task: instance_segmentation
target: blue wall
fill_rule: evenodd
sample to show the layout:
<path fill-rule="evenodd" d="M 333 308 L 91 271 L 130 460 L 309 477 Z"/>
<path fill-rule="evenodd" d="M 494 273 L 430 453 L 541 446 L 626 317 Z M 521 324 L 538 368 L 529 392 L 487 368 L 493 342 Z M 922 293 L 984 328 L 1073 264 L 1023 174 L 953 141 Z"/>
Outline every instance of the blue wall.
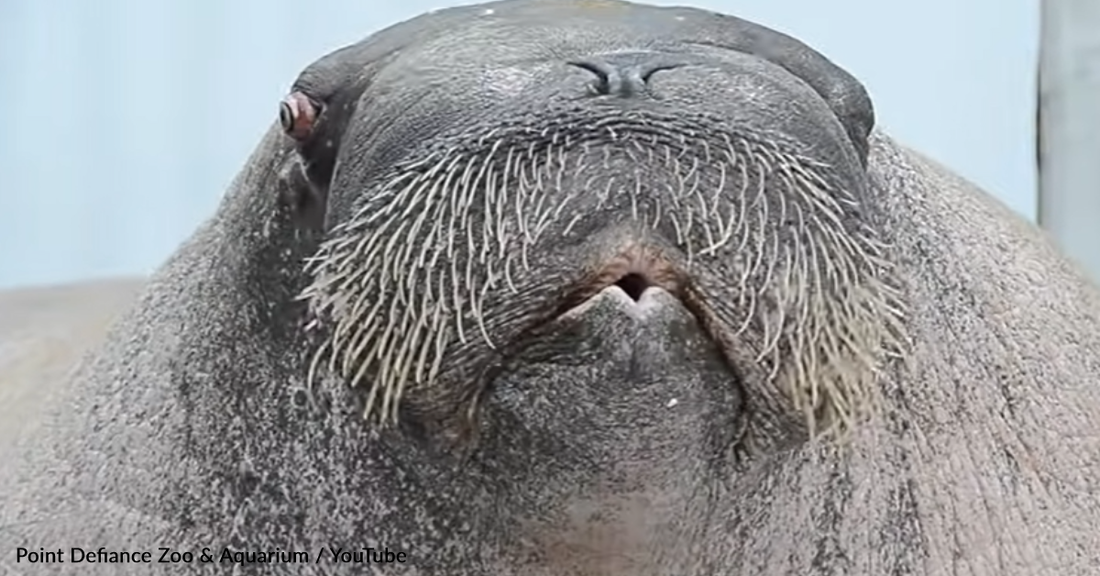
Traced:
<path fill-rule="evenodd" d="M 149 273 L 211 212 L 240 165 L 275 116 L 277 102 L 300 69 L 323 53 L 354 41 L 379 28 L 437 6 L 441 0 L 329 0 L 317 3 L 283 0 L 0 0 L 0 286 L 62 282 L 81 278 Z M 998 0 L 933 0 L 884 2 L 880 0 L 681 0 L 686 3 L 737 14 L 798 36 L 864 80 L 877 105 L 879 125 L 986 187 L 1029 218 L 1034 216 L 1033 106 L 1038 17 L 1036 3 Z"/>

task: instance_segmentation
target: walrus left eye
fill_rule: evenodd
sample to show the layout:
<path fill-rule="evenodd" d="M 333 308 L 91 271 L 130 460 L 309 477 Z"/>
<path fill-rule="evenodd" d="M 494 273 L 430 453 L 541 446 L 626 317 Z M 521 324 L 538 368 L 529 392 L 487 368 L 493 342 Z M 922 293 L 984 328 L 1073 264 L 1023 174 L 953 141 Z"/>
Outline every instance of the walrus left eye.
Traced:
<path fill-rule="evenodd" d="M 299 141 L 306 139 L 312 133 L 318 113 L 318 108 L 311 99 L 301 92 L 293 92 L 280 103 L 279 112 L 279 119 L 281 127 L 286 134 Z"/>

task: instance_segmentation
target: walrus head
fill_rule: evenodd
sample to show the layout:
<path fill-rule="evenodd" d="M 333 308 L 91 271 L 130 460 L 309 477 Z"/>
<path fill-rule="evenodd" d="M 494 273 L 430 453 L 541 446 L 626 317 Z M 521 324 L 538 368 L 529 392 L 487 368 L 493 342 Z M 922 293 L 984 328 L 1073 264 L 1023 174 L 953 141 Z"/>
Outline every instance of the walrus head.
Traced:
<path fill-rule="evenodd" d="M 574 3 L 499 3 L 465 25 L 448 28 L 446 10 L 417 42 L 381 34 L 322 59 L 303 72 L 282 109 L 283 126 L 297 144 L 300 171 L 294 185 L 316 204 L 325 241 L 306 266 L 312 282 L 302 294 L 324 331 L 309 372 L 311 381 L 325 374 L 362 390 L 367 417 L 443 431 L 482 430 L 502 419 L 519 422 L 537 438 L 551 438 L 578 427 L 605 438 L 645 428 L 636 444 L 656 444 L 689 430 L 722 430 L 710 440 L 725 442 L 750 436 L 775 441 L 846 430 L 873 411 L 879 368 L 900 340 L 901 303 L 866 197 L 867 137 L 873 122 L 870 100 L 858 82 L 797 41 L 735 18 L 709 31 L 714 15 L 697 10 L 652 8 L 654 16 L 681 23 L 682 30 L 642 42 L 613 2 L 589 2 L 591 9 L 578 11 Z M 524 11 L 530 13 L 523 47 L 506 41 Z M 600 26 L 575 26 L 578 20 L 600 20 Z M 548 17 L 568 4 L 568 17 Z M 608 33 L 577 39 L 595 28 Z"/>

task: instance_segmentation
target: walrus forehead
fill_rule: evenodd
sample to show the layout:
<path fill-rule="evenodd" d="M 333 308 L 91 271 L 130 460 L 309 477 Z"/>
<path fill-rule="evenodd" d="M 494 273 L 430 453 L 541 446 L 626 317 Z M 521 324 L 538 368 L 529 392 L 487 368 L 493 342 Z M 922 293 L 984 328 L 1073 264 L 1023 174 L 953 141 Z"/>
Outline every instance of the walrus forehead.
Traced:
<path fill-rule="evenodd" d="M 768 140 L 795 143 L 787 150 L 843 171 L 861 172 L 866 153 L 866 131 L 874 116 L 861 85 L 809 48 L 780 34 L 736 18 L 698 10 L 661 8 L 622 2 L 600 2 L 512 0 L 445 10 L 402 23 L 313 63 L 295 85 L 326 102 L 324 136 L 335 162 L 325 178 L 330 187 L 328 221 L 340 220 L 370 186 L 367 180 L 380 179 L 395 166 L 416 162 L 433 152 L 485 140 L 517 126 L 551 136 L 561 134 L 568 119 L 599 120 L 629 113 L 642 117 L 709 117 L 715 121 L 694 127 L 699 135 L 719 139 L 747 132 L 778 135 Z M 682 138 L 691 139 L 690 131 L 680 131 Z"/>
<path fill-rule="evenodd" d="M 525 133 L 529 140 L 595 131 L 599 126 L 621 121 L 644 133 L 649 125 L 682 139 L 719 141 L 751 135 L 780 145 L 789 151 L 838 168 L 858 170 L 859 160 L 842 124 L 816 92 L 795 76 L 762 59 L 733 51 L 700 46 L 695 53 L 665 52 L 651 45 L 641 57 L 675 64 L 650 75 L 645 98 L 587 98 L 593 73 L 570 67 L 557 55 L 521 63 L 483 55 L 476 69 L 425 61 L 426 52 L 407 54 L 380 71 L 371 87 L 360 96 L 355 113 L 349 117 L 339 155 L 344 170 L 338 170 L 334 188 L 362 188 L 362 178 L 431 153 L 471 147 L 491 148 L 503 135 Z"/>
<path fill-rule="evenodd" d="M 609 69 L 619 68 L 623 74 L 635 71 L 645 75 L 647 97 L 618 100 L 620 104 L 662 107 L 680 110 L 699 109 L 736 114 L 801 103 L 801 113 L 832 114 L 820 94 L 792 72 L 757 55 L 664 33 L 647 34 L 634 28 L 627 33 L 615 33 L 614 27 L 628 28 L 627 20 L 611 20 L 611 31 L 606 23 L 570 26 L 571 18 L 535 24 L 514 23 L 467 27 L 403 49 L 379 68 L 359 99 L 360 109 L 392 122 L 391 116 L 378 114 L 379 109 L 399 105 L 406 116 L 422 111 L 437 115 L 443 110 L 456 117 L 479 111 L 486 117 L 498 117 L 501 110 L 536 112 L 558 101 L 576 102 L 591 94 L 592 85 L 602 71 L 579 71 L 576 63 L 601 62 Z"/>

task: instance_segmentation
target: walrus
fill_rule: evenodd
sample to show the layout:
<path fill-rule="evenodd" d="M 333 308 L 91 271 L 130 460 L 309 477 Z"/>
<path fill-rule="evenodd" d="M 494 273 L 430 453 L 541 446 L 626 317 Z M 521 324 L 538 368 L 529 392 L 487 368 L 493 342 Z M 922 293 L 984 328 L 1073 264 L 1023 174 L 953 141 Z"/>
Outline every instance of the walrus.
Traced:
<path fill-rule="evenodd" d="M 1095 575 L 1100 558 L 1100 290 L 1038 230 L 969 182 L 875 129 L 872 100 L 858 80 L 797 39 L 729 15 L 605 0 L 508 0 L 436 11 L 396 25 L 313 62 L 290 86 L 275 120 L 212 216 L 146 283 L 67 380 L 19 372 L 3 381 L 36 410 L 13 410 L 0 490 L 3 567 L 14 574 L 171 574 L 670 575 Z"/>

